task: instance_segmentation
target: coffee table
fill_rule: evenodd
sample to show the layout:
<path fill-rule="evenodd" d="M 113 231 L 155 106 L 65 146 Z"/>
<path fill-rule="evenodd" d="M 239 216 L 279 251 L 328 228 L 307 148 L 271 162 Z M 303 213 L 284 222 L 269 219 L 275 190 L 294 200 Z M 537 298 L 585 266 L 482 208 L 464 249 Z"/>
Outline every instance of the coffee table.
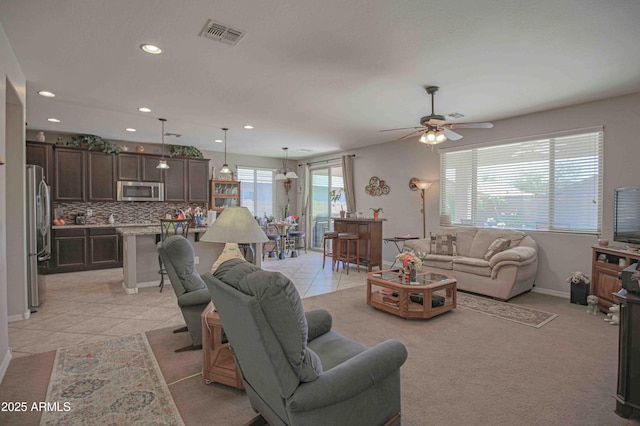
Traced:
<path fill-rule="evenodd" d="M 406 281 L 401 269 L 397 268 L 373 272 L 369 272 L 367 276 L 367 304 L 375 308 L 403 318 L 430 318 L 452 310 L 456 307 L 456 286 L 457 282 L 452 276 L 423 269 L 418 271 L 417 284 L 410 284 Z"/>

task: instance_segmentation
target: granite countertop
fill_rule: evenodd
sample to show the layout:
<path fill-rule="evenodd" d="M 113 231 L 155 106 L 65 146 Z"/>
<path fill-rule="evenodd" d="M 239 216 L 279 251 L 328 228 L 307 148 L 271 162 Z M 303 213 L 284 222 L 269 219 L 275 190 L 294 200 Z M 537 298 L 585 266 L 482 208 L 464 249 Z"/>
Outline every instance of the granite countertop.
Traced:
<path fill-rule="evenodd" d="M 121 227 L 116 224 L 116 232 L 124 236 L 133 235 L 157 235 L 161 233 L 159 224 L 155 225 L 149 225 L 125 226 Z M 205 232 L 210 228 L 207 226 L 201 226 L 199 227 L 189 227 L 189 233 L 201 233 Z"/>
<path fill-rule="evenodd" d="M 379 222 L 388 220 L 384 218 L 377 218 L 377 219 L 372 217 L 356 218 L 352 217 L 348 218 L 347 217 L 343 218 L 335 217 L 334 220 L 347 221 L 357 221 L 361 222 L 366 221 Z"/>
<path fill-rule="evenodd" d="M 111 224 L 107 223 L 101 224 L 93 224 L 77 225 L 73 223 L 62 225 L 53 225 L 51 229 L 72 229 L 95 228 L 107 228 L 130 227 L 136 227 L 155 226 L 159 227 L 161 223 L 144 222 L 146 223 L 117 223 Z"/>

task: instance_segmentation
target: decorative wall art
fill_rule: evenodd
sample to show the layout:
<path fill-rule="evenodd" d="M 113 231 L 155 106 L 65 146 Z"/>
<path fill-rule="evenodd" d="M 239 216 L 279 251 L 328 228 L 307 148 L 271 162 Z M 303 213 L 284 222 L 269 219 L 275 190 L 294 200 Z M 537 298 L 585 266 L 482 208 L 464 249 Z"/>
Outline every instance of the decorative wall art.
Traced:
<path fill-rule="evenodd" d="M 416 182 L 420 180 L 419 179 L 414 177 L 412 178 L 411 178 L 409 182 L 409 186 L 410 190 L 415 191 L 419 190 L 418 189 Z"/>
<path fill-rule="evenodd" d="M 384 180 L 380 180 L 379 178 L 374 176 L 370 178 L 369 183 L 370 184 L 365 187 L 365 191 L 368 195 L 375 196 L 387 195 L 390 191 L 390 187 L 386 184 Z"/>

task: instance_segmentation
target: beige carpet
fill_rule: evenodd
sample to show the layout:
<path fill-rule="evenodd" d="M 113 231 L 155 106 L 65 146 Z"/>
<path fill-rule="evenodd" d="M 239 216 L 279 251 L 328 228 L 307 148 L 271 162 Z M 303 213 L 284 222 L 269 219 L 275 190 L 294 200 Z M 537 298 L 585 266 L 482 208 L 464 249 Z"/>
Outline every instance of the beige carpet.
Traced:
<path fill-rule="evenodd" d="M 402 425 L 639 425 L 640 416 L 625 420 L 614 414 L 617 361 L 618 328 L 605 323 L 602 318 L 586 314 L 584 306 L 570 304 L 567 300 L 530 292 L 513 299 L 509 303 L 537 310 L 555 313 L 559 316 L 541 328 L 529 327 L 474 311 L 458 309 L 429 320 L 405 320 L 371 308 L 365 304 L 366 288 L 362 286 L 302 300 L 306 309 L 323 307 L 333 313 L 335 330 L 369 345 L 391 338 L 400 339 L 407 347 L 410 356 L 402 369 Z M 147 336 L 179 411 L 186 425 L 242 425 L 250 421 L 254 415 L 243 392 L 218 384 L 206 385 L 200 375 L 201 355 L 199 351 L 175 354 L 174 349 L 185 345 L 186 334 L 173 334 L 171 328 L 148 332 Z M 32 387 L 19 381 L 30 380 L 29 369 L 51 370 L 39 364 L 53 361 L 49 355 L 30 363 L 23 358 L 13 361 L 0 388 L 0 400 L 5 401 L 15 398 L 35 398 L 29 392 L 44 394 L 42 381 L 34 377 Z M 0 412 L 0 424 L 23 425 L 33 424 L 33 413 L 10 417 Z"/>

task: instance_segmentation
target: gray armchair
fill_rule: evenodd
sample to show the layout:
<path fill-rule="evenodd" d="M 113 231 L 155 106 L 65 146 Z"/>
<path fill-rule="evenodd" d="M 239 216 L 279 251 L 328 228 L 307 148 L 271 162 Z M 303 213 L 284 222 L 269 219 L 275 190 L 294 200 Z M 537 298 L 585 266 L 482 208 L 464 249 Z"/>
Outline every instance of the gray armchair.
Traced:
<path fill-rule="evenodd" d="M 239 259 L 233 259 L 223 263 L 215 272 L 203 275 L 219 315 L 242 377 L 251 405 L 271 425 L 400 425 L 400 368 L 407 358 L 407 351 L 403 344 L 390 339 L 371 348 L 331 331 L 332 321 L 330 314 L 324 310 L 304 312 L 297 290 L 291 281 L 280 273 L 261 270 L 256 266 Z"/>
<path fill-rule="evenodd" d="M 180 235 L 175 235 L 167 238 L 157 244 L 157 249 L 177 298 L 178 303 L 186 323 L 186 329 L 189 333 L 192 341 L 192 345 L 176 350 L 176 352 L 202 348 L 202 331 L 201 314 L 211 300 L 209 292 L 202 278 L 194 269 L 194 262 L 195 252 L 190 242 L 184 237 Z"/>

